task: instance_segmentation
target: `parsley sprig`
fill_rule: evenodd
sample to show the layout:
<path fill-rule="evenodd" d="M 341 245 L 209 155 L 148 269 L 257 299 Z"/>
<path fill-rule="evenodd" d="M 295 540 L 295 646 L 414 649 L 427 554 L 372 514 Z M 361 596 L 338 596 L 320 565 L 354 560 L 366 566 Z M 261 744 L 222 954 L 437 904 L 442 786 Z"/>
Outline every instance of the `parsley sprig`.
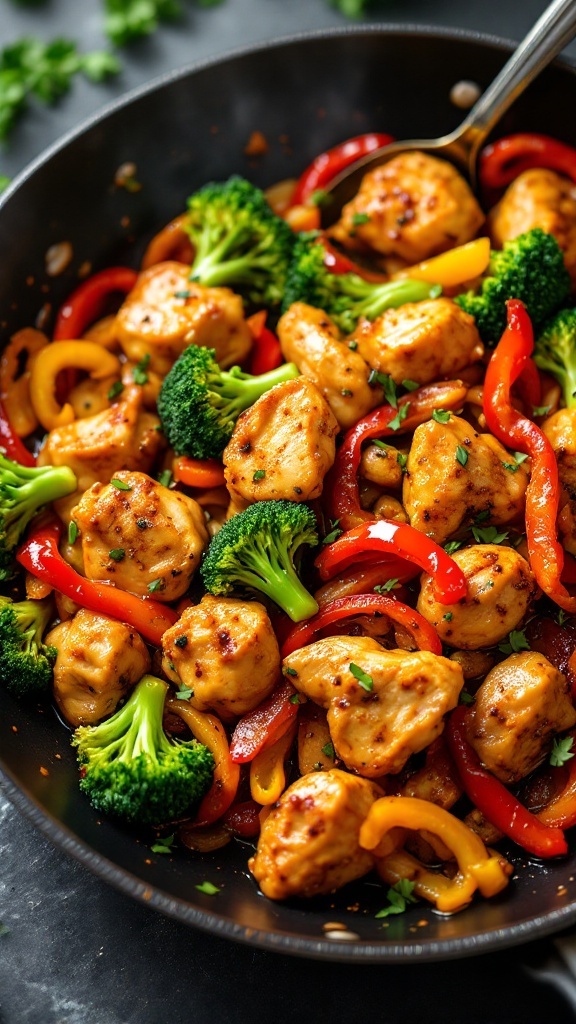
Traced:
<path fill-rule="evenodd" d="M 554 767 L 561 767 L 569 760 L 574 757 L 573 745 L 574 741 L 573 737 L 567 736 L 562 739 L 554 738 L 552 749 L 549 760 L 550 765 Z"/>
<path fill-rule="evenodd" d="M 387 896 L 389 905 L 376 913 L 375 917 L 379 919 L 405 912 L 409 904 L 417 903 L 417 899 L 413 894 L 415 883 L 403 878 L 388 889 Z"/>

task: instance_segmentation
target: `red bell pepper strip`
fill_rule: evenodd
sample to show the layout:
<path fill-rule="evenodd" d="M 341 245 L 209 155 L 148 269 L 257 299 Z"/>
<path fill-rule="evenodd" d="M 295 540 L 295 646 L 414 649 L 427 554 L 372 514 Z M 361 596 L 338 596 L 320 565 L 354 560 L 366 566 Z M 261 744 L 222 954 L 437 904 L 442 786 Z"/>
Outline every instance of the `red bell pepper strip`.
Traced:
<path fill-rule="evenodd" d="M 533 167 L 551 169 L 576 181 L 576 149 L 546 135 L 538 134 L 518 133 L 500 139 L 486 146 L 480 155 L 479 168 L 479 179 L 482 187 L 488 189 L 502 189 L 524 171 Z"/>
<path fill-rule="evenodd" d="M 353 261 L 333 246 L 329 239 L 324 233 L 319 236 L 319 241 L 325 249 L 324 266 L 332 273 L 337 275 L 342 274 L 351 273 L 361 277 L 366 280 L 377 283 L 389 281 L 389 275 L 370 270 Z"/>
<path fill-rule="evenodd" d="M 282 658 L 286 658 L 295 651 L 311 643 L 318 632 L 341 620 L 360 615 L 372 615 L 379 614 L 404 627 L 412 636 L 419 650 L 429 651 L 437 655 L 442 655 L 442 644 L 435 629 L 418 612 L 394 598 L 376 594 L 359 594 L 335 599 L 327 604 L 312 618 L 295 626 L 282 646 L 281 653 Z"/>
<path fill-rule="evenodd" d="M 563 832 L 560 828 L 550 827 L 542 823 L 537 816 L 527 810 L 505 786 L 482 766 L 478 757 L 466 738 L 465 724 L 467 708 L 459 705 L 450 716 L 446 730 L 448 745 L 464 790 L 470 799 L 490 823 L 528 852 L 543 859 L 567 854 L 568 846 Z"/>
<path fill-rule="evenodd" d="M 458 380 L 444 383 L 427 385 L 400 399 L 398 405 L 400 410 L 408 405 L 408 412 L 395 431 L 388 426 L 398 415 L 398 410 L 390 405 L 384 405 L 375 409 L 348 430 L 336 455 L 335 461 L 324 482 L 323 502 L 329 519 L 333 521 L 338 520 L 340 528 L 348 530 L 364 522 L 374 520 L 374 513 L 361 509 L 358 479 L 358 470 L 360 465 L 362 444 L 371 438 L 394 437 L 411 431 L 430 418 L 434 409 L 454 410 L 460 408 L 465 400 L 468 387 Z"/>
<path fill-rule="evenodd" d="M 516 388 L 530 417 L 534 408 L 538 408 L 541 404 L 542 396 L 542 388 L 540 376 L 538 370 L 532 358 L 528 359 L 522 372 L 516 382 Z"/>
<path fill-rule="evenodd" d="M 152 599 L 138 597 L 108 584 L 85 579 L 68 564 L 59 552 L 58 545 L 63 526 L 57 521 L 51 520 L 36 528 L 17 552 L 17 561 L 29 572 L 81 606 L 95 612 L 110 616 L 129 624 L 151 643 L 159 646 L 163 633 L 177 621 L 178 615 L 174 610 Z"/>
<path fill-rule="evenodd" d="M 249 369 L 250 374 L 259 375 L 271 371 L 281 366 L 283 359 L 279 341 L 275 334 L 266 326 L 266 319 L 267 315 L 265 311 L 260 311 L 247 319 L 248 326 L 252 334 L 254 345 L 250 358 Z"/>
<path fill-rule="evenodd" d="M 182 456 L 175 459 L 173 463 L 173 474 L 176 481 L 194 488 L 215 488 L 225 484 L 224 469 L 221 463 L 215 459 L 200 460 Z"/>
<path fill-rule="evenodd" d="M 512 299 L 507 302 L 508 323 L 501 339 L 491 358 L 485 377 L 483 410 L 489 430 L 505 445 L 531 456 L 531 472 L 526 494 L 526 531 L 530 565 L 538 584 L 547 596 L 567 611 L 576 612 L 576 598 L 571 597 L 561 581 L 564 562 L 564 552 L 557 538 L 556 524 L 560 495 L 558 468 L 552 444 L 537 425 L 517 411 L 511 404 L 511 388 L 525 368 L 533 349 L 533 334 L 530 319 L 522 302 Z"/>
<path fill-rule="evenodd" d="M 291 200 L 291 205 L 303 205 L 317 191 L 326 189 L 337 176 L 349 166 L 364 156 L 393 142 L 394 138 L 388 134 L 378 133 L 368 133 L 350 139 L 317 156 L 299 178 Z"/>
<path fill-rule="evenodd" d="M 251 761 L 268 742 L 279 737 L 281 729 L 285 732 L 298 713 L 298 704 L 290 702 L 295 695 L 295 691 L 288 681 L 283 681 L 276 688 L 271 695 L 256 708 L 242 717 L 237 724 L 232 737 L 230 749 L 231 758 L 234 763 L 241 764 Z"/>
<path fill-rule="evenodd" d="M 12 428 L 4 407 L 0 401 L 0 447 L 4 449 L 8 458 L 24 466 L 33 467 L 37 464 L 33 455 L 26 447 L 18 435 L 14 432 Z"/>
<path fill-rule="evenodd" d="M 576 757 L 572 757 L 564 769 L 567 773 L 567 778 L 561 791 L 546 806 L 536 813 L 539 820 L 549 827 L 555 827 L 565 829 L 571 828 L 576 825 Z M 573 732 L 571 738 L 576 739 Z M 554 771 L 558 769 L 550 769 Z"/>
<path fill-rule="evenodd" d="M 444 604 L 453 604 L 465 598 L 467 590 L 466 579 L 462 570 L 446 551 L 427 536 L 407 524 L 380 519 L 370 523 L 365 523 L 345 533 L 322 551 L 314 562 L 322 579 L 328 579 L 342 568 L 344 562 L 352 556 L 356 559 L 361 552 L 374 552 L 380 555 L 389 553 L 398 558 L 411 562 L 433 577 L 438 601 Z"/>
<path fill-rule="evenodd" d="M 132 290 L 138 277 L 138 273 L 130 268 L 122 267 L 111 267 L 94 274 L 79 286 L 69 297 L 58 312 L 54 333 L 54 340 L 75 340 L 81 338 L 88 327 L 98 319 L 104 312 L 106 301 L 111 294 L 118 292 L 125 295 Z"/>
<path fill-rule="evenodd" d="M 252 800 L 234 803 L 222 818 L 222 824 L 230 830 L 243 837 L 249 838 L 258 835 L 260 831 L 260 814 L 262 807 Z"/>

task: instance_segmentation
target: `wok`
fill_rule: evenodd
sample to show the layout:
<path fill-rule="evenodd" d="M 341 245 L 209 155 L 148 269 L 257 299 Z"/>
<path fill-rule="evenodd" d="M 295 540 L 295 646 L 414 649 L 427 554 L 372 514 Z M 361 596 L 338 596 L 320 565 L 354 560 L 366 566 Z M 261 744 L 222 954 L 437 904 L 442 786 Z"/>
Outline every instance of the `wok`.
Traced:
<path fill-rule="evenodd" d="M 137 266 L 146 243 L 157 230 L 182 210 L 188 194 L 206 181 L 239 172 L 262 186 L 299 173 L 317 153 L 348 137 L 370 130 L 389 132 L 398 137 L 431 137 L 451 130 L 462 117 L 448 97 L 454 82 L 469 78 L 486 87 L 503 63 L 511 47 L 499 40 L 452 31 L 388 26 L 350 29 L 297 37 L 226 56 L 170 75 L 112 105 L 58 143 L 23 172 L 0 202 L 0 325 L 3 344 L 15 330 L 53 311 L 78 282 L 78 270 L 87 260 L 94 271 L 121 261 Z M 80 793 L 69 736 L 50 707 L 25 707 L 0 691 L 0 771 L 5 794 L 55 843 L 121 890 L 182 921 L 220 935 L 286 953 L 353 961 L 437 959 L 483 952 L 547 934 L 576 921 L 576 856 L 544 865 L 513 855 L 517 871 L 507 891 L 495 900 L 480 900 L 453 917 L 440 916 L 422 904 L 384 922 L 373 916 L 385 903 L 385 889 L 370 877 L 326 899 L 277 905 L 260 896 L 246 868 L 251 844 L 237 841 L 209 856 L 181 851 L 175 856 L 151 855 L 149 839 L 113 822 L 100 819 Z M 547 70 L 510 111 L 497 131 L 543 131 L 576 145 L 576 123 L 564 114 L 576 106 L 576 73 L 560 63 Z M 74 259 L 62 276 L 47 278 L 44 259 L 48 247 L 63 240 L 72 243 Z M 132 193 L 114 187 L 115 172 L 125 162 L 135 163 L 142 190 Z M 261 130 L 269 143 L 268 153 L 258 158 L 245 156 L 244 149 L 253 130 Z M 330 921 L 345 925 L 351 934 L 338 942 L 327 937 L 324 926 Z M 194 887 L 207 879 L 220 887 L 218 896 L 204 896 Z"/>

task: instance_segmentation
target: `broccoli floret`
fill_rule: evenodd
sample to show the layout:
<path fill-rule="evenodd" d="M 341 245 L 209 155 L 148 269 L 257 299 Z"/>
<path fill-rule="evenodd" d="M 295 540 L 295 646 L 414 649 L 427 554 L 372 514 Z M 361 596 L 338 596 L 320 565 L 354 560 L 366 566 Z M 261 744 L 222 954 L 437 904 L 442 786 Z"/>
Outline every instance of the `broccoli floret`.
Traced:
<path fill-rule="evenodd" d="M 303 302 L 325 311 L 344 334 L 352 333 L 361 317 L 372 321 L 388 308 L 395 308 L 407 303 L 436 297 L 441 294 L 441 286 L 417 280 L 406 279 L 383 283 L 370 282 L 354 273 L 332 273 L 325 263 L 326 251 L 317 234 L 313 233 L 300 233 L 295 244 L 288 275 L 282 308 L 285 312 L 295 301 Z"/>
<path fill-rule="evenodd" d="M 191 279 L 207 286 L 234 286 L 244 293 L 253 303 L 270 307 L 278 306 L 282 299 L 293 242 L 294 234 L 286 222 L 272 211 L 262 191 L 240 176 L 234 176 L 223 183 L 208 183 L 189 198 L 185 228 L 194 246 L 195 256 L 191 270 Z"/>
<path fill-rule="evenodd" d="M 50 598 L 41 601 L 27 600 L 12 602 L 8 597 L 0 597 L 0 681 L 13 696 L 20 698 L 34 698 L 44 693 L 50 686 L 53 675 L 53 666 L 57 653 L 56 647 L 43 644 L 43 637 L 53 613 L 53 605 Z"/>
<path fill-rule="evenodd" d="M 513 298 L 523 300 L 535 328 L 539 327 L 565 301 L 571 290 L 570 277 L 565 267 L 562 252 L 554 236 L 537 227 L 505 243 L 502 251 L 492 251 L 489 267 L 477 293 L 472 291 L 457 296 L 455 300 L 463 309 L 474 317 L 482 340 L 491 348 L 497 344 L 506 326 L 506 301 Z"/>
<path fill-rule="evenodd" d="M 41 507 L 75 491 L 77 486 L 76 478 L 72 470 L 66 466 L 25 467 L 0 454 L 0 580 L 8 578 L 12 571 L 12 555 L 28 524 Z"/>
<path fill-rule="evenodd" d="M 228 371 L 221 370 L 215 358 L 215 350 L 191 345 L 180 356 L 164 380 L 158 400 L 158 409 L 164 433 L 177 453 L 200 459 L 219 457 L 229 441 L 239 415 L 274 385 L 296 378 L 300 374 L 295 364 L 289 363 L 267 373 L 255 376 L 242 372 L 237 366 Z"/>
<path fill-rule="evenodd" d="M 570 408 L 576 405 L 576 308 L 562 310 L 546 323 L 535 344 L 534 357 L 536 363 L 539 368 L 553 375 L 561 385 L 566 406 Z"/>
<path fill-rule="evenodd" d="M 264 594 L 282 608 L 293 621 L 297 622 L 312 616 L 318 611 L 317 603 L 304 587 L 297 575 L 294 566 L 294 555 L 303 544 L 315 546 L 318 542 L 315 516 L 306 505 L 283 500 L 270 500 L 256 503 L 226 522 L 211 543 L 200 571 L 206 587 L 213 595 L 226 595 L 238 588 L 247 588 Z"/>
<path fill-rule="evenodd" d="M 72 739 L 81 769 L 80 787 L 97 810 L 135 823 L 155 825 L 184 816 L 189 808 L 200 800 L 210 786 L 214 768 L 214 759 L 208 748 L 194 739 L 186 741 L 168 738 L 163 728 L 163 710 L 168 685 L 162 680 L 146 674 L 139 682 L 125 705 L 110 718 L 95 726 L 82 726 L 76 729 Z"/>

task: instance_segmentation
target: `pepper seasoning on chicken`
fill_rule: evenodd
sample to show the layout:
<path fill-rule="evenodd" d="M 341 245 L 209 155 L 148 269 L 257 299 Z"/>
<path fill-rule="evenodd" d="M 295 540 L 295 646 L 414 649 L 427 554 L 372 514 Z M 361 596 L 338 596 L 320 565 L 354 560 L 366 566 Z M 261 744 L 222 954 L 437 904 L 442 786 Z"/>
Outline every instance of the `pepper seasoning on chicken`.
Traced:
<path fill-rule="evenodd" d="M 327 719 L 335 751 L 349 769 L 367 778 L 376 778 L 389 773 L 398 773 L 411 755 L 425 748 L 442 732 L 444 715 L 455 706 L 464 683 L 462 669 L 457 663 L 426 651 L 409 652 L 397 650 L 384 650 L 377 641 L 367 637 L 331 637 L 320 640 L 293 653 L 284 660 L 283 669 L 289 671 L 290 681 L 299 692 L 328 710 Z"/>
<path fill-rule="evenodd" d="M 209 538 L 202 509 L 192 498 L 163 486 L 143 473 L 119 471 L 109 484 L 94 484 L 71 512 L 80 532 L 85 570 L 88 579 L 111 581 L 122 589 L 141 596 L 153 595 L 156 599 L 168 602 L 178 599 L 187 591 Z"/>
<path fill-rule="evenodd" d="M 230 598 L 216 598 L 207 593 L 199 604 L 186 609 L 176 624 L 165 633 L 162 639 L 163 669 L 168 678 L 177 684 L 182 683 L 192 691 L 189 699 L 192 706 L 201 711 L 212 710 L 227 717 L 243 715 L 259 705 L 272 691 L 280 675 L 280 657 L 278 643 L 266 610 L 257 600 L 248 602 Z"/>

